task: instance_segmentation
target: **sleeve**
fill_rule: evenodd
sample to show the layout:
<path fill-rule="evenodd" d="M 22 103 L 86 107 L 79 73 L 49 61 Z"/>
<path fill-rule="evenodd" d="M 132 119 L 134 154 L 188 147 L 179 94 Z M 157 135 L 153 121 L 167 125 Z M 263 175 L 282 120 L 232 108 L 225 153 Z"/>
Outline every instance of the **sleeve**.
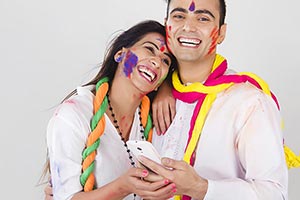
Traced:
<path fill-rule="evenodd" d="M 244 173 L 236 175 L 240 178 L 225 180 L 208 180 L 208 190 L 204 199 L 209 200 L 213 199 L 216 200 L 220 199 L 225 200 L 265 200 L 269 199 L 276 200 L 288 199 L 287 191 L 288 177 L 284 154 L 283 143 L 283 138 L 281 128 L 281 116 L 273 100 L 264 94 L 260 94 L 251 100 L 251 97 L 241 104 L 245 107 L 239 111 L 238 120 L 237 124 L 240 124 L 236 141 L 237 155 L 240 167 Z"/>
<path fill-rule="evenodd" d="M 67 116 L 63 115 L 60 113 L 53 116 L 48 125 L 47 132 L 47 142 L 50 162 L 51 178 L 53 186 L 53 191 L 54 199 L 64 200 L 67 199 L 71 199 L 74 194 L 81 191 L 83 189 L 80 183 L 81 168 L 82 158 L 82 152 L 85 146 L 85 138 L 80 127 L 80 122 L 78 118 L 74 112 L 69 112 Z M 67 110 L 62 110 L 63 114 Z"/>

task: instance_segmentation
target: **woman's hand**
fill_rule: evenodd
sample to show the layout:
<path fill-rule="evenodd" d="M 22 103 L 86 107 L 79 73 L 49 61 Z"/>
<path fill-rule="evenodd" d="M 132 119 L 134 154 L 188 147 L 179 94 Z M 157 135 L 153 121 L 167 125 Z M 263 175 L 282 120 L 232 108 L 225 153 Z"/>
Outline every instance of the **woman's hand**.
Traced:
<path fill-rule="evenodd" d="M 163 178 L 160 176 L 152 174 L 150 174 L 148 170 L 140 168 L 131 168 L 129 171 L 122 176 L 118 179 L 120 191 L 123 191 L 125 195 L 126 194 L 134 193 L 143 198 L 143 199 L 156 200 L 164 200 L 170 198 L 175 195 L 174 194 L 175 190 L 175 185 L 168 180 Z"/>
<path fill-rule="evenodd" d="M 175 116 L 176 110 L 176 104 L 175 99 L 172 94 L 172 88 L 165 82 L 163 82 L 163 83 L 160 87 L 152 103 L 153 124 L 154 124 L 156 131 L 158 135 L 164 134 L 167 129 L 170 125 Z"/>
<path fill-rule="evenodd" d="M 163 158 L 162 161 L 163 166 L 160 165 L 146 158 L 141 156 L 140 160 L 144 166 L 145 165 L 156 173 L 164 177 L 168 180 L 175 184 L 177 190 L 176 194 L 187 195 L 196 199 L 203 199 L 207 191 L 208 184 L 207 180 L 199 176 L 192 166 L 183 161 L 179 161 L 168 158 Z"/>

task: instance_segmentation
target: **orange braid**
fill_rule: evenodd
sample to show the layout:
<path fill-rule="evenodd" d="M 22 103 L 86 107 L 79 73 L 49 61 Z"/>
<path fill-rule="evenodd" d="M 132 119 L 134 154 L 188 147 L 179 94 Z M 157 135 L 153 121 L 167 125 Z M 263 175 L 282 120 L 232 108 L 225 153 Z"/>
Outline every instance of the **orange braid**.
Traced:
<path fill-rule="evenodd" d="M 145 134 L 147 141 L 152 141 L 152 133 L 153 135 L 151 119 L 149 114 L 150 108 L 150 101 L 148 97 L 146 96 L 144 96 L 142 100 L 141 109 L 141 121 L 143 126 L 145 130 Z M 146 124 L 149 123 L 151 124 Z"/>
<path fill-rule="evenodd" d="M 96 155 L 96 151 L 100 143 L 100 139 L 99 139 L 104 132 L 105 126 L 105 119 L 104 114 L 107 107 L 107 101 L 106 96 L 109 88 L 108 83 L 108 78 L 103 78 L 97 83 L 96 90 L 96 95 L 93 103 L 94 105 L 94 115 L 92 119 L 91 126 L 91 132 L 88 137 L 86 147 L 83 153 L 83 159 L 82 168 L 83 172 L 80 178 L 80 181 L 84 188 L 84 191 L 90 191 L 94 189 L 95 181 L 95 177 L 93 173 L 94 169 L 94 163 Z M 150 99 L 146 96 L 142 98 L 141 109 L 141 122 L 144 128 L 144 135 L 150 142 L 152 138 L 152 123 L 151 118 L 149 114 L 150 106 Z"/>
<path fill-rule="evenodd" d="M 94 130 L 90 133 L 87 140 L 86 149 L 92 146 L 101 136 L 104 132 L 105 126 L 105 119 L 104 115 L 102 115 Z M 97 113 L 100 108 L 103 101 L 106 96 L 109 87 L 107 81 L 99 86 L 99 88 L 96 93 L 96 95 L 94 99 L 94 115 Z M 96 149 L 94 149 L 83 161 L 82 166 L 83 172 L 87 170 L 93 163 L 95 159 L 96 153 Z M 84 185 L 84 191 L 89 191 L 93 190 L 95 179 L 94 175 L 91 171 L 88 176 Z"/>

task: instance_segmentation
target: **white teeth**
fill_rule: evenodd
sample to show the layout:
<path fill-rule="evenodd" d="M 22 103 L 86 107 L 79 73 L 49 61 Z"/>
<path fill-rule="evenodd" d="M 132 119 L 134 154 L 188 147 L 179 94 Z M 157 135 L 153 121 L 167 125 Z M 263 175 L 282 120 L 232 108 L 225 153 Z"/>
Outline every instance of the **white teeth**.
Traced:
<path fill-rule="evenodd" d="M 194 47 L 198 45 L 187 43 L 182 43 L 181 42 L 182 46 L 193 47 Z"/>
<path fill-rule="evenodd" d="M 149 81 L 153 81 L 156 75 L 151 71 L 146 68 L 140 68 L 139 71 L 145 74 L 148 79 L 149 77 Z"/>
<path fill-rule="evenodd" d="M 179 38 L 178 40 L 183 46 L 194 47 L 197 45 L 198 45 L 202 42 L 200 40 L 196 39 L 183 38 Z"/>

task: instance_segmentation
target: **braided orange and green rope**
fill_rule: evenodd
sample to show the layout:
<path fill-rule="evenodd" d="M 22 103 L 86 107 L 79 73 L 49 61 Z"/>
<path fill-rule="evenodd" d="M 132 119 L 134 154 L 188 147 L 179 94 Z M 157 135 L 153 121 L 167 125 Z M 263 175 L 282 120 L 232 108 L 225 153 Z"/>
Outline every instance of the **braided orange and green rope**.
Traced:
<path fill-rule="evenodd" d="M 88 137 L 86 147 L 82 154 L 83 161 L 82 166 L 82 173 L 80 177 L 80 182 L 86 192 L 94 189 L 95 185 L 95 177 L 93 173 L 95 166 L 95 162 L 96 151 L 100 144 L 100 138 L 104 132 L 105 128 L 105 119 L 104 114 L 108 106 L 107 94 L 109 87 L 108 83 L 109 79 L 106 77 L 99 81 L 96 85 L 96 95 L 93 102 L 94 110 L 94 115 L 91 121 L 91 132 Z M 141 118 L 142 124 L 144 128 L 144 135 L 147 140 L 150 141 L 152 137 L 152 121 L 149 113 L 150 107 L 150 101 L 148 97 L 144 96 L 142 100 L 141 107 Z"/>

